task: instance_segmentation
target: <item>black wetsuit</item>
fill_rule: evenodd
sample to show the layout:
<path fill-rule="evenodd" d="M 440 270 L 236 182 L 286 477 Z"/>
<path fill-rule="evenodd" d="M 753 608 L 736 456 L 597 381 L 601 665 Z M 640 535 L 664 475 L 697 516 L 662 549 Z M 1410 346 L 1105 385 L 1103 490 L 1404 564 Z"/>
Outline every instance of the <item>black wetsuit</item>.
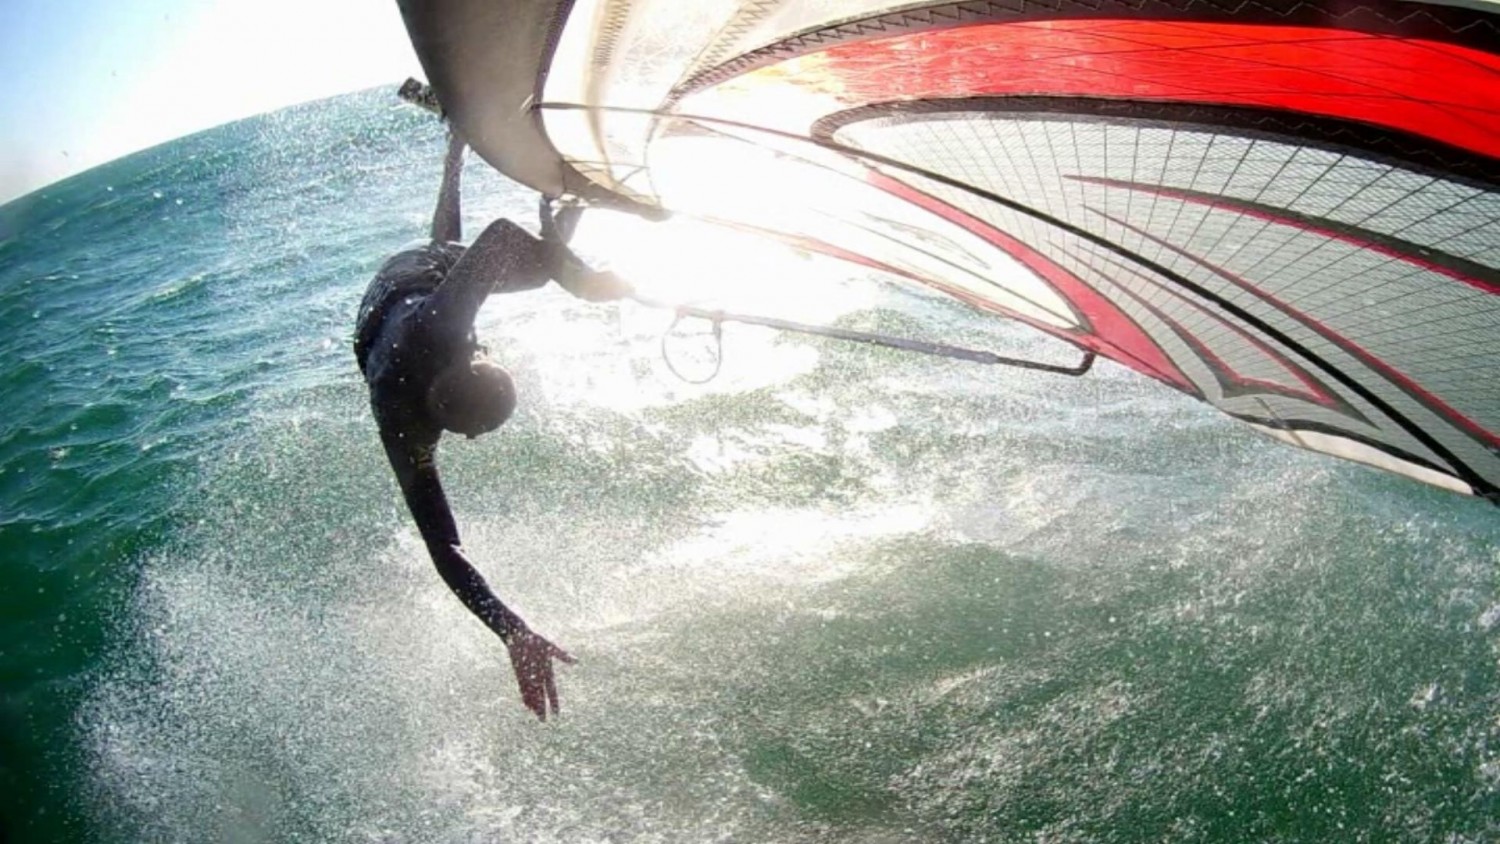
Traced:
<path fill-rule="evenodd" d="M 539 239 L 506 219 L 491 224 L 469 249 L 454 243 L 434 243 L 399 253 L 384 264 L 373 279 L 360 306 L 354 353 L 371 391 L 371 406 L 389 459 L 423 539 L 442 578 L 467 607 L 506 642 L 523 625 L 494 595 L 460 550 L 458 531 L 438 477 L 434 454 L 443 430 L 428 410 L 426 398 L 433 381 L 449 366 L 469 361 L 479 348 L 474 333 L 474 318 L 488 294 L 534 289 L 555 278 L 568 287 L 593 273 L 562 245 Z"/>
<path fill-rule="evenodd" d="M 568 656 L 526 629 L 526 624 L 498 600 L 459 548 L 459 530 L 439 479 L 435 452 L 444 429 L 428 407 L 428 393 L 437 378 L 451 366 L 468 363 L 480 347 L 474 338 L 474 317 L 491 292 L 513 292 L 539 288 L 553 278 L 575 295 L 596 300 L 621 296 L 616 277 L 590 270 L 565 244 L 577 222 L 577 207 L 553 217 L 548 201 L 541 204 L 541 239 L 507 220 L 495 220 L 467 247 L 460 246 L 459 176 L 463 166 L 463 139 L 453 134 L 444 164 L 443 181 L 432 219 L 432 242 L 394 255 L 379 270 L 361 302 L 353 353 L 371 390 L 371 405 L 387 455 L 436 568 L 460 601 L 509 646 L 526 705 L 543 718 L 547 711 L 536 684 L 528 685 L 525 674 L 538 659 L 554 712 L 557 700 L 546 658 Z M 518 662 L 513 643 L 517 633 L 528 633 L 528 650 Z"/>
<path fill-rule="evenodd" d="M 553 279 L 577 296 L 594 301 L 619 298 L 629 290 L 615 275 L 591 271 L 565 246 L 582 210 L 574 207 L 553 215 L 548 200 L 541 204 L 542 239 L 503 219 L 490 224 L 467 248 L 456 243 L 461 237 L 459 187 L 465 144 L 456 132 L 450 139 L 429 245 L 397 253 L 382 266 L 369 286 L 358 312 L 354 352 L 370 391 L 371 404 L 385 451 L 436 569 L 465 606 L 506 643 L 524 704 L 540 718 L 559 711 L 552 661 L 573 662 L 572 656 L 535 633 L 496 597 L 462 551 L 458 531 L 438 476 L 434 453 L 444 429 L 429 407 L 428 392 L 449 367 L 471 364 L 479 349 L 474 332 L 475 315 L 489 294 L 534 289 Z"/>

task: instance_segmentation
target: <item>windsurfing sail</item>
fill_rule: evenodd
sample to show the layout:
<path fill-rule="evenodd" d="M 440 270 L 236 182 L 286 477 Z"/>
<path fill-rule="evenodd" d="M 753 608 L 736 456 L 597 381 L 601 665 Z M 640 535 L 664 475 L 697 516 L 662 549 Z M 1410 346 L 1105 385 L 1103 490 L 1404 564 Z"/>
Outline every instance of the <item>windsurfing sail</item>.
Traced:
<path fill-rule="evenodd" d="M 532 189 L 650 215 L 678 211 L 768 235 L 946 292 L 980 309 L 1020 320 L 1187 393 L 1280 439 L 1500 502 L 1500 5 L 1493 0 L 1261 0 L 1015 0 L 945 3 L 880 0 L 412 0 L 401 7 L 412 42 L 446 112 L 490 164 Z"/>

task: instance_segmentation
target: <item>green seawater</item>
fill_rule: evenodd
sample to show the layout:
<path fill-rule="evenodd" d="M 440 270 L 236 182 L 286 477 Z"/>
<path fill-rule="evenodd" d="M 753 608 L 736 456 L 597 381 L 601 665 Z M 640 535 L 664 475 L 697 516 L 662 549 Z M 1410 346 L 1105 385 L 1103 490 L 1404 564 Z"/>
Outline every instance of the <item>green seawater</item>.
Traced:
<path fill-rule="evenodd" d="M 382 258 L 423 234 L 440 166 L 441 129 L 382 90 L 317 103 L 222 127 L 126 158 L 0 207 L 0 837 L 9 842 L 1271 842 L 1500 841 L 1500 516 L 1491 505 L 1271 442 L 1179 394 L 1109 364 L 1077 382 L 729 327 L 724 372 L 707 386 L 682 383 L 663 366 L 650 313 L 631 306 L 589 306 L 553 289 L 492 301 L 479 331 L 517 376 L 523 408 L 498 434 L 443 446 L 444 477 L 468 548 L 489 579 L 535 626 L 581 659 L 561 674 L 563 717 L 542 726 L 521 709 L 502 651 L 433 574 L 386 468 L 348 345 L 356 302 Z M 1025 354 L 1054 351 L 1025 331 L 940 300 L 842 276 L 828 263 L 829 288 L 850 292 L 836 322 Z M 498 213 L 530 222 L 533 198 L 474 163 L 468 171 L 470 233 Z"/>

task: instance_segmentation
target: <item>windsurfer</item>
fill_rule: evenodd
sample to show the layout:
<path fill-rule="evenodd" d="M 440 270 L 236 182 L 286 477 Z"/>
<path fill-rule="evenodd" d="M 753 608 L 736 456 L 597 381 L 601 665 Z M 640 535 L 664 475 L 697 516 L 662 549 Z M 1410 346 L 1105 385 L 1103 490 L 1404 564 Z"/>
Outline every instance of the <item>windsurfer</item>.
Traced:
<path fill-rule="evenodd" d="M 466 144 L 455 128 L 450 137 L 439 195 L 433 218 L 430 243 L 400 252 L 384 263 L 371 282 L 359 308 L 355 345 L 356 358 L 370 389 L 372 409 L 388 459 L 437 571 L 462 603 L 506 644 L 524 704 L 542 719 L 559 710 L 553 660 L 572 663 L 573 657 L 530 629 L 521 618 L 498 599 L 462 551 L 456 525 L 439 479 L 434 452 L 444 430 L 473 438 L 498 428 L 513 412 L 517 397 L 512 379 L 476 341 L 473 322 L 487 295 L 540 288 L 551 278 L 577 296 L 594 302 L 620 298 L 629 290 L 615 275 L 590 270 L 564 244 L 579 211 L 566 209 L 553 219 L 548 202 L 542 205 L 544 238 L 537 238 L 507 219 L 495 220 L 467 249 L 460 244 L 460 176 Z"/>

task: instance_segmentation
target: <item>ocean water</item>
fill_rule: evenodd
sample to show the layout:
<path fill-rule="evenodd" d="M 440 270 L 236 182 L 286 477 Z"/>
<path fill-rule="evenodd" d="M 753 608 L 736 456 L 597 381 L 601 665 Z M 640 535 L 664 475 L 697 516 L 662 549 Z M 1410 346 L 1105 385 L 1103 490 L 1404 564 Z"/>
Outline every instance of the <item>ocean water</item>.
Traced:
<path fill-rule="evenodd" d="M 662 361 L 662 317 L 632 305 L 587 305 L 553 289 L 492 300 L 479 331 L 515 374 L 523 404 L 512 424 L 485 439 L 443 445 L 444 476 L 467 547 L 492 583 L 536 628 L 581 658 L 561 672 L 562 718 L 540 725 L 520 705 L 502 650 L 433 574 L 383 459 L 348 345 L 356 303 L 383 257 L 424 234 L 443 148 L 441 129 L 382 90 L 317 103 L 215 129 L 107 165 L 0 208 L 0 819 L 8 842 L 1155 842 L 1500 841 L 1500 516 L 1491 505 L 1274 443 L 1163 387 L 1107 363 L 1082 380 L 987 368 L 730 326 L 720 375 L 703 386 L 676 379 Z M 605 219 L 592 242 L 599 257 L 677 276 L 682 289 L 732 291 L 779 315 L 1067 359 L 1028 331 L 798 255 L 650 233 Z M 469 232 L 500 213 L 530 222 L 533 198 L 474 163 L 468 168 Z M 711 371 L 702 337 L 666 344 L 679 370 Z"/>

